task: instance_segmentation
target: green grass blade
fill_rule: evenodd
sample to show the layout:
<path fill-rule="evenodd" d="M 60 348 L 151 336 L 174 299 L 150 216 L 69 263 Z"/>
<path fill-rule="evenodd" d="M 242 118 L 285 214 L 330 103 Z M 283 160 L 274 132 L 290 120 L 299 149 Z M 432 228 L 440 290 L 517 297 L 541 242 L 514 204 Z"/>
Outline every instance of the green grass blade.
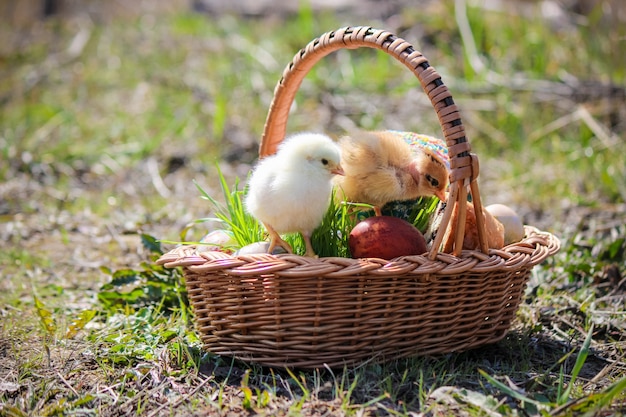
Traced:
<path fill-rule="evenodd" d="M 498 389 L 507 395 L 516 399 L 523 402 L 529 403 L 535 405 L 539 409 L 546 409 L 548 404 L 532 399 L 497 380 L 483 370 L 479 369 L 479 373 L 493 385 Z"/>
<path fill-rule="evenodd" d="M 570 381 L 567 387 L 563 393 L 557 398 L 557 402 L 560 406 L 568 401 L 575 381 L 583 366 L 588 356 L 593 334 L 594 329 L 592 325 L 589 331 L 578 355 L 573 369 L 571 375 Z"/>
<path fill-rule="evenodd" d="M 201 194 L 201 198 L 203 198 L 209 201 L 213 204 L 218 208 L 221 206 L 217 200 L 216 200 L 212 197 L 198 184 L 196 180 L 193 180 L 193 183 L 198 190 Z M 220 171 L 220 175 L 221 177 L 221 173 Z"/>
<path fill-rule="evenodd" d="M 594 393 L 593 396 L 597 396 L 599 397 L 594 407 L 594 413 L 599 410 L 605 408 L 610 405 L 617 396 L 626 392 L 626 376 L 616 382 L 600 393 Z"/>
<path fill-rule="evenodd" d="M 95 309 L 88 309 L 80 312 L 77 317 L 72 320 L 67 329 L 65 335 L 66 338 L 70 339 L 76 336 L 80 330 L 84 329 L 87 324 L 96 316 L 97 312 Z"/>
<path fill-rule="evenodd" d="M 597 416 L 599 411 L 607 409 L 613 402 L 617 396 L 626 392 L 626 377 L 625 377 L 608 386 L 602 391 L 598 392 L 594 392 L 584 397 L 572 400 L 552 410 L 550 415 L 570 415 L 565 413 L 567 411 L 571 411 L 575 412 L 575 415 L 588 416 Z"/>
<path fill-rule="evenodd" d="M 37 313 L 44 328 L 48 334 L 53 335 L 57 329 L 57 325 L 56 321 L 52 312 L 46 308 L 42 301 L 35 295 L 33 295 L 34 302 Z"/>

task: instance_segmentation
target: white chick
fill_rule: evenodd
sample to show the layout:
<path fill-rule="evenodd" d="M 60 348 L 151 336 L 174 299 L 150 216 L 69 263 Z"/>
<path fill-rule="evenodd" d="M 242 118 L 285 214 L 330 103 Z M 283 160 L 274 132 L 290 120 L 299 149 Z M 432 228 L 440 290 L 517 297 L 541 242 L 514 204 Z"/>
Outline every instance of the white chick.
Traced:
<path fill-rule="evenodd" d="M 432 150 L 426 147 L 413 148 L 395 131 L 385 131 L 381 132 L 361 132 L 341 139 L 342 164 L 345 169 L 345 175 L 334 180 L 344 194 L 338 193 L 338 197 L 343 197 L 348 201 L 372 204 L 376 213 L 380 216 L 382 206 L 386 203 L 397 200 L 408 200 L 423 196 L 437 196 L 441 201 L 446 199 L 445 191 L 448 184 L 448 170 L 443 160 Z"/>
<path fill-rule="evenodd" d="M 279 146 L 277 153 L 260 160 L 249 179 L 247 196 L 245 202 L 248 212 L 263 224 L 271 238 L 267 253 L 272 253 L 275 246 L 280 246 L 293 254 L 291 246 L 278 235 L 282 233 L 301 232 L 306 246 L 306 256 L 316 256 L 310 240 L 313 230 L 320 225 L 330 203 L 332 192 L 332 179 L 334 175 L 345 175 L 340 164 L 341 158 L 340 148 L 331 138 L 323 134 L 301 133 L 288 138 Z"/>

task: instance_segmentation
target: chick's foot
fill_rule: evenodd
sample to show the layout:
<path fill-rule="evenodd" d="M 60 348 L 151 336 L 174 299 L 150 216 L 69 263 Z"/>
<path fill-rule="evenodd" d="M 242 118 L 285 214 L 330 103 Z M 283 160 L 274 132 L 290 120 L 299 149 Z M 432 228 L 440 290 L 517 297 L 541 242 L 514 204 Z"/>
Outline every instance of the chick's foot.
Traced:
<path fill-rule="evenodd" d="M 306 234 L 302 234 L 306 249 L 305 256 L 309 257 L 318 258 L 318 256 L 315 252 L 312 246 L 311 242 L 311 238 L 310 234 Z"/>
<path fill-rule="evenodd" d="M 285 249 L 288 253 L 293 254 L 293 250 L 291 246 L 284 240 L 280 236 L 270 225 L 264 224 L 268 232 L 270 239 L 270 244 L 267 253 L 273 253 L 275 246 L 279 246 Z"/>

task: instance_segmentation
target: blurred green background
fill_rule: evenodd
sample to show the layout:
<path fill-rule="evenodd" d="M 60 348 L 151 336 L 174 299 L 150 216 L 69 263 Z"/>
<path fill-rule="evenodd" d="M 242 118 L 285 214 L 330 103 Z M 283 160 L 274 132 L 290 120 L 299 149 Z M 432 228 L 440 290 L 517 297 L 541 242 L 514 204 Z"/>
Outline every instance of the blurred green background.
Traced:
<path fill-rule="evenodd" d="M 70 212 L 89 210 L 101 216 L 116 212 L 144 213 L 143 222 L 182 211 L 161 208 L 180 203 L 199 211 L 190 178 L 195 178 L 211 189 L 217 160 L 228 175 L 244 178 L 254 158 L 275 82 L 295 52 L 321 33 L 346 25 L 367 25 L 388 29 L 412 43 L 438 69 L 460 107 L 472 146 L 481 159 L 481 183 L 485 200 L 512 205 L 530 220 L 549 228 L 577 207 L 612 207 L 623 203 L 626 196 L 625 115 L 626 28 L 622 1 L 503 2 L 479 1 L 423 1 L 356 2 L 288 2 L 278 7 L 271 2 L 151 1 L 129 4 L 92 1 L 2 1 L 2 20 L 0 53 L 0 179 L 3 183 L 0 208 L 1 215 L 27 214 L 61 208 Z M 387 55 L 371 50 L 337 52 L 321 62 L 308 76 L 299 93 L 290 121 L 290 131 L 309 130 L 324 131 L 336 136 L 355 126 L 367 129 L 404 129 L 440 135 L 434 114 L 414 77 Z"/>

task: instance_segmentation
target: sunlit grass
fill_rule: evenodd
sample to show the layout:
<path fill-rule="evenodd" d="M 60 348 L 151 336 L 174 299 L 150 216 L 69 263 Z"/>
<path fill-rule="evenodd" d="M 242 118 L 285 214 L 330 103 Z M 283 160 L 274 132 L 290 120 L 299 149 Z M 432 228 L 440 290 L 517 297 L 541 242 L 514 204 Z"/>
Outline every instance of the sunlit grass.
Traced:
<path fill-rule="evenodd" d="M 332 415 L 445 413 L 465 412 L 470 415 L 533 414 L 532 400 L 543 407 L 544 414 L 586 413 L 624 403 L 619 366 L 623 366 L 623 308 L 606 285 L 613 271 L 624 276 L 624 224 L 595 229 L 590 225 L 568 225 L 577 234 L 565 237 L 562 253 L 536 269 L 513 332 L 491 350 L 451 354 L 445 357 L 408 359 L 341 370 L 291 373 L 248 365 L 202 352 L 184 301 L 180 271 L 151 269 L 153 259 L 117 271 L 105 268 L 105 275 L 77 260 L 79 249 L 103 251 L 93 261 L 116 265 L 122 256 L 144 257 L 145 251 L 116 241 L 135 228 L 149 228 L 166 216 L 180 213 L 187 220 L 215 215 L 214 206 L 199 199 L 192 178 L 222 205 L 227 199 L 214 168 L 226 149 L 245 138 L 252 154 L 260 137 L 274 87 L 291 57 L 317 35 L 347 24 L 398 25 L 398 35 L 413 43 L 442 75 L 461 111 L 472 146 L 479 157 L 486 199 L 551 214 L 560 220 L 562 205 L 606 206 L 623 203 L 626 195 L 624 88 L 626 81 L 625 25 L 600 16 L 604 1 L 587 17 L 555 22 L 482 8 L 479 1 L 467 1 L 466 17 L 482 68 L 469 59 L 452 0 L 428 8 L 407 8 L 387 22 L 316 12 L 307 7 L 284 19 L 215 17 L 190 13 L 107 22 L 48 21 L 18 41 L 0 61 L 0 186 L 23 178 L 27 187 L 19 198 L 0 202 L 4 246 L 1 252 L 0 339 L 4 363 L 14 364 L 2 380 L 0 414 L 19 415 L 114 413 L 145 415 L 168 403 L 161 413 L 202 414 L 207 410 L 220 413 L 303 414 L 317 409 Z M 337 137 L 349 128 L 414 130 L 441 136 L 435 116 L 412 74 L 384 53 L 370 49 L 337 52 L 320 62 L 304 80 L 289 118 L 289 131 L 323 130 Z M 224 170 L 227 189 L 240 177 L 240 191 L 253 158 L 235 149 L 241 169 Z M 167 164 L 172 157 L 181 157 L 186 175 L 172 176 Z M 169 218 L 159 238 L 172 239 L 179 231 Z M 104 234 L 90 232 L 96 217 L 106 224 Z M 153 184 L 161 178 L 172 191 L 160 194 Z M 82 49 L 73 49 L 80 32 L 86 36 Z M 90 248 L 80 248 L 71 237 L 80 235 Z M 43 217 L 23 225 L 18 215 Z M 147 170 L 147 159 L 155 158 L 157 173 Z M 261 227 L 249 239 L 263 239 Z"/>

